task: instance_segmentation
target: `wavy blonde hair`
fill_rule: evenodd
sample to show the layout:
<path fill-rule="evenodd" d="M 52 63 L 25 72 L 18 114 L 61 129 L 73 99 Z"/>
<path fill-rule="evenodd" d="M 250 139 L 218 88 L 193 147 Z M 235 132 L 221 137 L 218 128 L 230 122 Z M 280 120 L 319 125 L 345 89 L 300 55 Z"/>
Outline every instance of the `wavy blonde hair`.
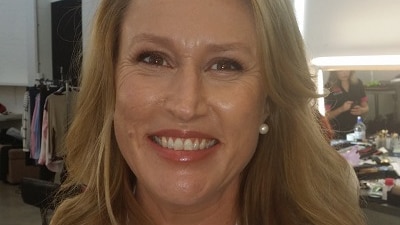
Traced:
<path fill-rule="evenodd" d="M 270 115 L 266 122 L 270 127 L 270 132 L 260 137 L 257 149 L 251 161 L 242 173 L 242 182 L 238 198 L 240 207 L 239 225 L 284 225 L 289 224 L 338 225 L 361 225 L 365 223 L 360 207 L 355 183 L 349 186 L 349 182 L 354 178 L 354 173 L 348 163 L 328 145 L 321 132 L 311 106 L 317 96 L 316 89 L 308 68 L 301 36 L 298 30 L 291 3 L 287 0 L 249 0 L 252 6 L 257 28 L 265 78 Z M 83 184 L 85 191 L 75 196 L 66 198 L 57 208 L 51 221 L 51 225 L 97 224 L 128 224 L 153 225 L 150 219 L 141 208 L 133 196 L 135 177 L 127 165 L 120 152 L 115 140 L 112 123 L 115 101 L 114 73 L 118 52 L 120 29 L 129 0 L 103 0 L 97 12 L 91 36 L 88 54 L 84 58 L 81 86 L 75 118 L 71 126 L 66 139 L 68 179 L 63 183 L 62 193 L 69 195 Z"/>

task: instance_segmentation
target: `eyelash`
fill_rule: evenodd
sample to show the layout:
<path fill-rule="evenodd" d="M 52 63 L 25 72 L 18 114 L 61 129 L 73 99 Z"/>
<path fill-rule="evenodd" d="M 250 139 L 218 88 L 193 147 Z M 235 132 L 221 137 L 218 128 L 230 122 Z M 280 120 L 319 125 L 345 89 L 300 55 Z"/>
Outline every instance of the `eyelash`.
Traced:
<path fill-rule="evenodd" d="M 141 52 L 136 58 L 136 61 L 142 63 L 148 64 L 154 66 L 162 66 L 171 67 L 167 60 L 165 55 L 163 53 L 152 51 L 143 51 L 145 52 Z M 237 72 L 243 71 L 243 67 L 241 63 L 237 60 L 228 58 L 218 58 L 214 60 L 213 61 L 209 67 L 209 69 L 217 71 L 232 72 L 238 71 Z M 225 65 L 228 64 L 228 66 Z"/>
<path fill-rule="evenodd" d="M 136 61 L 139 62 L 151 65 L 158 66 L 170 66 L 165 58 L 164 54 L 157 52 L 146 51 L 141 53 L 136 57 Z"/>
<path fill-rule="evenodd" d="M 212 70 L 227 71 L 243 71 L 243 67 L 241 63 L 236 60 L 227 58 L 220 58 L 222 59 L 218 59 L 214 60 L 214 61 L 210 67 Z M 226 65 L 226 64 L 229 64 L 227 68 Z"/>

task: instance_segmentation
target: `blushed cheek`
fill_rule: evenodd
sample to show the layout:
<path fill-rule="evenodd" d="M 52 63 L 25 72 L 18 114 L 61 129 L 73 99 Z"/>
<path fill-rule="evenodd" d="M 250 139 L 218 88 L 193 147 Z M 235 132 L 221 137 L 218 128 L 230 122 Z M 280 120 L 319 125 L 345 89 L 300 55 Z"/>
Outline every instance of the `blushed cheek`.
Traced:
<path fill-rule="evenodd" d="M 138 131 L 136 130 L 138 126 L 135 121 L 134 115 L 136 114 L 130 110 L 131 107 L 124 101 L 120 99 L 117 99 L 117 103 L 115 108 L 114 119 L 114 127 L 116 139 L 119 147 L 121 151 L 127 153 L 123 155 L 129 154 L 134 148 L 133 144 L 135 139 L 137 139 L 138 135 Z"/>
<path fill-rule="evenodd" d="M 137 100 L 141 99 L 137 97 L 137 89 L 134 85 L 134 81 L 127 76 L 121 76 L 117 79 L 116 94 L 116 102 L 115 111 L 122 116 L 124 120 L 130 120 L 133 115 L 135 114 L 136 108 L 139 108 L 140 102 Z"/>
<path fill-rule="evenodd" d="M 135 126 L 135 115 L 137 115 L 136 111 L 135 100 L 133 97 L 134 95 L 133 90 L 129 89 L 127 83 L 121 83 L 117 86 L 116 95 L 116 102 L 114 116 L 114 126 L 116 126 L 116 129 L 120 129 L 121 135 L 125 135 L 129 138 L 134 138 L 134 131 L 132 130 Z"/>
<path fill-rule="evenodd" d="M 114 115 L 115 119 L 119 119 L 120 122 L 128 120 L 127 115 L 129 115 L 128 111 L 129 105 L 128 107 L 127 96 L 120 95 L 117 90 L 116 100 L 115 111 Z"/>

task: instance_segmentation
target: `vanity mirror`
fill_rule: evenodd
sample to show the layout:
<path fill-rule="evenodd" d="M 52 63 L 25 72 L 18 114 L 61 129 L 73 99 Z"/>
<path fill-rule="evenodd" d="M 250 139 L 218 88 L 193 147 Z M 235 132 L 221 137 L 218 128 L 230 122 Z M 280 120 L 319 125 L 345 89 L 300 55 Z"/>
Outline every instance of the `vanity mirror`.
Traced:
<path fill-rule="evenodd" d="M 392 133 L 393 132 L 400 133 L 400 70 L 353 70 L 355 76 L 363 82 L 366 94 L 368 99 L 369 111 L 363 115 L 363 119 L 367 126 L 367 133 L 371 135 L 383 129 L 385 129 Z M 335 70 L 333 69 L 318 70 L 319 77 L 318 84 L 320 87 L 326 84 L 329 76 L 330 71 Z M 326 88 L 324 91 L 327 92 Z"/>

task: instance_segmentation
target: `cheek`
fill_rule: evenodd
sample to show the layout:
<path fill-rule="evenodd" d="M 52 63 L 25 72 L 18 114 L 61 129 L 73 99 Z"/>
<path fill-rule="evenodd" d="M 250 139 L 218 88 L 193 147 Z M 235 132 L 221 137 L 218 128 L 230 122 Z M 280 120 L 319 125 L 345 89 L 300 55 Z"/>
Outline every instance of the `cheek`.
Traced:
<path fill-rule="evenodd" d="M 123 116 L 123 120 L 129 124 L 133 122 L 142 121 L 145 116 L 149 114 L 145 113 L 155 104 L 160 101 L 158 96 L 156 95 L 158 92 L 154 90 L 154 85 L 150 82 L 143 82 L 138 75 L 133 75 L 136 71 L 126 71 L 128 72 L 118 74 L 116 80 L 116 99 L 115 112 L 116 116 Z"/>
<path fill-rule="evenodd" d="M 242 171 L 252 158 L 257 147 L 259 135 L 259 127 L 261 123 L 261 110 L 258 109 L 258 102 L 253 98 L 252 100 L 246 99 L 235 100 L 230 107 L 225 108 L 225 116 L 223 116 L 223 127 L 224 127 L 223 131 L 225 139 L 224 141 L 227 151 L 231 152 L 229 156 L 233 157 L 229 160 L 229 168 L 232 168 L 238 171 Z"/>
<path fill-rule="evenodd" d="M 223 132 L 227 139 L 227 143 L 233 145 L 229 147 L 236 149 L 235 151 L 242 157 L 248 158 L 252 155 L 258 143 L 259 131 L 259 126 L 265 121 L 266 117 L 265 107 L 266 101 L 266 95 L 263 93 L 262 88 L 255 84 L 251 85 L 241 86 L 235 93 L 233 98 L 231 94 L 225 93 L 221 101 L 219 109 L 221 110 L 220 117 L 222 121 L 221 127 L 223 127 Z"/>
<path fill-rule="evenodd" d="M 221 101 L 217 103 L 220 110 L 225 114 L 224 118 L 230 120 L 229 124 L 230 124 L 240 130 L 245 129 L 251 129 L 260 125 L 266 118 L 266 96 L 263 92 L 261 87 L 257 84 L 249 85 L 241 85 L 235 91 L 231 91 L 227 93 L 222 94 Z"/>
<path fill-rule="evenodd" d="M 137 127 L 137 121 L 133 115 L 137 115 L 138 108 L 133 104 L 137 99 L 133 98 L 128 89 L 126 89 L 124 85 L 120 85 L 116 91 L 116 100 L 114 116 L 114 127 L 116 139 L 119 146 L 122 152 L 126 152 L 127 149 L 131 149 L 132 140 L 138 132 L 135 130 Z"/>
<path fill-rule="evenodd" d="M 114 119 L 116 122 L 118 121 L 120 125 L 125 126 L 133 122 L 135 122 L 135 118 L 134 115 L 138 116 L 138 112 L 139 114 L 141 109 L 138 105 L 141 98 L 138 98 L 138 97 L 133 90 L 128 87 L 128 85 L 122 84 L 116 90 L 116 101 L 115 108 Z"/>
<path fill-rule="evenodd" d="M 240 140 L 245 143 L 253 143 L 257 142 L 258 133 L 259 127 L 263 121 L 262 111 L 259 107 L 260 102 L 246 99 L 236 101 L 232 108 L 226 108 L 226 116 L 224 116 L 226 128 L 225 132 L 230 133 L 232 137 L 237 140 Z"/>
<path fill-rule="evenodd" d="M 149 116 L 148 113 L 152 96 L 144 89 L 138 86 L 134 86 L 137 82 L 134 81 L 133 76 L 117 76 L 116 83 L 116 96 L 114 118 L 114 125 L 117 139 L 120 145 L 128 140 L 135 139 L 141 137 L 141 130 L 143 130 L 143 124 L 147 117 Z"/>
<path fill-rule="evenodd" d="M 116 96 L 114 118 L 114 129 L 117 143 L 121 152 L 131 169 L 135 172 L 138 166 L 143 159 L 143 157 L 138 150 L 143 148 L 146 142 L 146 130 L 148 126 L 148 121 L 151 121 L 151 117 L 154 116 L 151 109 L 154 108 L 154 100 L 155 96 L 151 95 L 155 92 L 150 90 L 150 88 L 136 80 L 134 76 L 124 76 L 122 80 L 119 76 L 116 80 Z M 139 83 L 142 85 L 134 85 Z"/>

